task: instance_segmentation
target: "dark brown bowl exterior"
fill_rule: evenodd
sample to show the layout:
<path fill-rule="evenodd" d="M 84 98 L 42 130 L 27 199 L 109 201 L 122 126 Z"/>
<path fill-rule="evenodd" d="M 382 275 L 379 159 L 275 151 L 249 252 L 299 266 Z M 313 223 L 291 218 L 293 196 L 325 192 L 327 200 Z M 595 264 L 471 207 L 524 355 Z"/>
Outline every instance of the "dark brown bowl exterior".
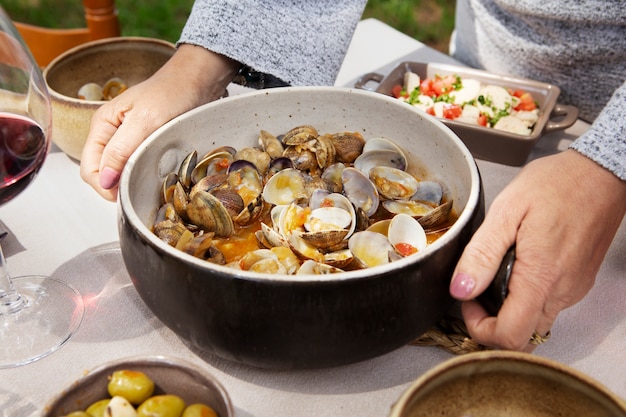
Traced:
<path fill-rule="evenodd" d="M 220 417 L 234 417 L 234 412 L 229 396 L 221 384 L 211 375 L 189 362 L 174 358 L 156 356 L 154 357 L 139 357 L 119 359 L 102 365 L 90 371 L 60 393 L 47 404 L 42 417 L 57 417 L 66 415 L 74 411 L 83 411 L 94 402 L 110 397 L 107 391 L 108 379 L 112 373 L 118 370 L 131 370 L 143 372 L 155 382 L 155 390 L 153 395 L 172 394 L 180 396 L 187 405 L 195 403 L 203 403 L 213 408 Z"/>
<path fill-rule="evenodd" d="M 421 79 L 433 77 L 437 74 L 442 75 L 456 74 L 464 78 L 472 78 L 487 84 L 500 86 L 511 90 L 522 89 L 531 93 L 541 109 L 540 116 L 530 135 L 525 136 L 447 119 L 440 120 L 453 130 L 467 146 L 476 158 L 514 166 L 519 166 L 525 163 L 533 147 L 544 133 L 568 128 L 577 121 L 578 111 L 577 107 L 556 103 L 560 93 L 560 89 L 554 85 L 527 79 L 490 73 L 485 71 L 464 67 L 445 64 L 414 62 L 401 62 L 388 75 L 383 77 L 379 74 L 365 74 L 357 84 L 362 87 L 370 81 L 380 82 L 375 91 L 392 97 L 393 86 L 404 84 L 404 74 L 409 70 L 419 75 Z"/>
<path fill-rule="evenodd" d="M 133 284 L 144 301 L 159 319 L 181 337 L 202 349 L 227 359 L 258 367 L 278 369 L 315 368 L 347 364 L 375 357 L 394 350 L 424 333 L 444 315 L 453 303 L 448 291 L 450 276 L 462 250 L 484 217 L 484 205 L 482 189 L 474 160 L 458 138 L 440 123 L 427 116 L 421 122 L 412 108 L 380 94 L 355 90 L 311 87 L 276 89 L 231 98 L 202 107 L 165 126 L 146 141 L 129 162 L 121 178 L 119 230 L 122 254 Z M 465 196 L 458 199 L 459 220 L 445 236 L 435 243 L 436 250 L 427 251 L 413 260 L 394 261 L 390 267 L 316 277 L 285 277 L 261 276 L 211 265 L 176 250 L 159 241 L 149 230 L 150 217 L 158 205 L 158 174 L 168 173 L 163 165 L 175 166 L 198 142 L 214 147 L 224 144 L 231 124 L 240 135 L 255 139 L 260 128 L 281 132 L 308 121 L 324 133 L 358 129 L 353 123 L 359 116 L 367 137 L 398 137 L 397 129 L 410 132 L 399 145 L 414 146 L 409 152 L 412 159 L 424 154 L 423 162 L 434 170 L 446 168 L 454 193 Z M 433 132 L 432 156 L 425 157 L 429 137 L 412 142 L 420 128 Z M 397 126 L 406 120 L 407 127 Z"/>

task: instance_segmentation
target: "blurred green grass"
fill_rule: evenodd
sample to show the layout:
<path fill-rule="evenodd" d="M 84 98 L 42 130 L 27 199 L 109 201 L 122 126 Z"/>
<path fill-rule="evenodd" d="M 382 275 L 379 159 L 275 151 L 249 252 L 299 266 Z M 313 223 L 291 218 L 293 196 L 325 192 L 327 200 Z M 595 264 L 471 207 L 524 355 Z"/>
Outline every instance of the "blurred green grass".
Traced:
<path fill-rule="evenodd" d="M 400 31 L 436 49 L 447 52 L 448 41 L 454 25 L 454 12 L 455 0 L 369 0 L 363 18 L 371 17 L 379 19 Z M 176 42 L 193 4 L 193 0 L 116 0 L 122 28 L 122 34 L 126 36 L 144 36 L 164 39 L 172 42 Z M 2 0 L 2 6 L 13 20 L 24 22 L 46 27 L 59 27 L 68 28 L 85 26 L 81 0 Z"/>

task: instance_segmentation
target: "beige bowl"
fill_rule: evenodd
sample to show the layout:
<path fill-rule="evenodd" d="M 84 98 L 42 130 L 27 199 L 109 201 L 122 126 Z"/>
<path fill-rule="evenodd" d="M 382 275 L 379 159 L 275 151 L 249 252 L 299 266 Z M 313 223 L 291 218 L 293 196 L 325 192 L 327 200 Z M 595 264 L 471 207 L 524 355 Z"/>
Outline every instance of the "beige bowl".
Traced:
<path fill-rule="evenodd" d="M 115 370 L 133 370 L 143 372 L 155 382 L 155 390 L 153 395 L 162 394 L 172 394 L 180 396 L 187 405 L 195 403 L 203 403 L 213 408 L 217 413 L 219 417 L 233 417 L 234 413 L 230 398 L 221 384 L 211 375 L 198 366 L 182 360 L 160 356 L 153 357 L 139 357 L 122 359 L 107 363 L 91 370 L 55 397 L 45 408 L 42 417 L 56 417 L 65 415 L 75 411 L 85 410 L 88 406 L 95 402 L 109 397 L 107 390 L 108 378 Z"/>
<path fill-rule="evenodd" d="M 486 351 L 453 358 L 426 372 L 407 389 L 393 406 L 389 417 L 449 416 L 454 417 L 494 417 L 499 416 L 520 417 L 584 416 L 589 417 L 626 417 L 626 403 L 598 382 L 580 372 L 548 359 L 529 354 L 503 351 Z"/>
<path fill-rule="evenodd" d="M 53 123 L 52 140 L 60 149 L 73 158 L 79 160 L 88 134 L 92 115 L 104 102 L 77 99 L 77 93 L 81 86 L 90 82 L 94 82 L 102 85 L 111 78 L 118 77 L 125 81 L 129 87 L 149 78 L 174 54 L 175 47 L 172 43 L 158 39 L 135 37 L 117 37 L 89 42 L 67 51 L 56 58 L 44 69 L 44 76 L 51 98 Z"/>

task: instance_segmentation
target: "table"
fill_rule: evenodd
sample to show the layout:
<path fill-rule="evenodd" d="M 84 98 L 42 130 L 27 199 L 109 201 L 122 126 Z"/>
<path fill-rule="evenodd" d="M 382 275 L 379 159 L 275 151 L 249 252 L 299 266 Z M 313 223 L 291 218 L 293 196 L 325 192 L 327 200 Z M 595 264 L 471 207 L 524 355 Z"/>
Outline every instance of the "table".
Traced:
<path fill-rule="evenodd" d="M 40 361 L 21 367 L 0 371 L 0 417 L 37 416 L 51 396 L 77 379 L 86 371 L 102 363 L 123 357 L 145 355 L 167 355 L 183 358 L 209 370 L 221 381 L 229 393 L 238 417 L 337 416 L 386 416 L 391 405 L 414 380 L 427 370 L 453 356 L 440 348 L 407 346 L 375 359 L 330 369 L 294 371 L 258 370 L 199 352 L 180 339 L 153 316 L 137 295 L 126 272 L 120 252 L 117 231 L 117 206 L 102 199 L 79 179 L 79 165 L 54 146 L 39 176 L 24 193 L 0 208 L 1 225 L 12 233 L 2 244 L 12 275 L 45 274 L 70 282 L 84 295 L 86 312 L 80 329 L 64 347 Z M 600 270 L 595 287 L 582 302 L 562 313 L 554 325 L 552 341 L 536 349 L 535 354 L 556 360 L 588 374 L 622 397 L 626 395 L 626 225 L 624 221 Z M 455 62 L 450 58 L 373 19 L 360 22 L 337 81 L 337 86 L 353 86 L 360 75 L 372 71 L 385 73 L 403 60 Z M 520 169 L 478 160 L 484 182 L 487 205 Z M 571 129 L 546 135 L 533 151 L 532 158 L 561 150 L 587 128 L 586 124 L 578 121 Z"/>

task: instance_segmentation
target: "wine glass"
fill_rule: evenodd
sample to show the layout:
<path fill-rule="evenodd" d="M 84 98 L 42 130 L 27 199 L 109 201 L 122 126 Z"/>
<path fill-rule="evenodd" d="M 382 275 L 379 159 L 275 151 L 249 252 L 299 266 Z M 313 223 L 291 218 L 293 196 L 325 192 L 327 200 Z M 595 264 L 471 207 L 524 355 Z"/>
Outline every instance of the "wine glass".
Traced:
<path fill-rule="evenodd" d="M 12 22 L 0 6 L 0 205 L 4 204 L 23 191 L 34 178 L 41 167 L 50 147 L 51 119 L 50 99 L 41 71 Z M 30 276 L 11 278 L 7 270 L 5 259 L 0 246 L 0 369 L 27 364 L 42 358 L 55 351 L 67 342 L 80 325 L 85 311 L 81 295 L 75 288 L 55 278 L 43 276 Z"/>

